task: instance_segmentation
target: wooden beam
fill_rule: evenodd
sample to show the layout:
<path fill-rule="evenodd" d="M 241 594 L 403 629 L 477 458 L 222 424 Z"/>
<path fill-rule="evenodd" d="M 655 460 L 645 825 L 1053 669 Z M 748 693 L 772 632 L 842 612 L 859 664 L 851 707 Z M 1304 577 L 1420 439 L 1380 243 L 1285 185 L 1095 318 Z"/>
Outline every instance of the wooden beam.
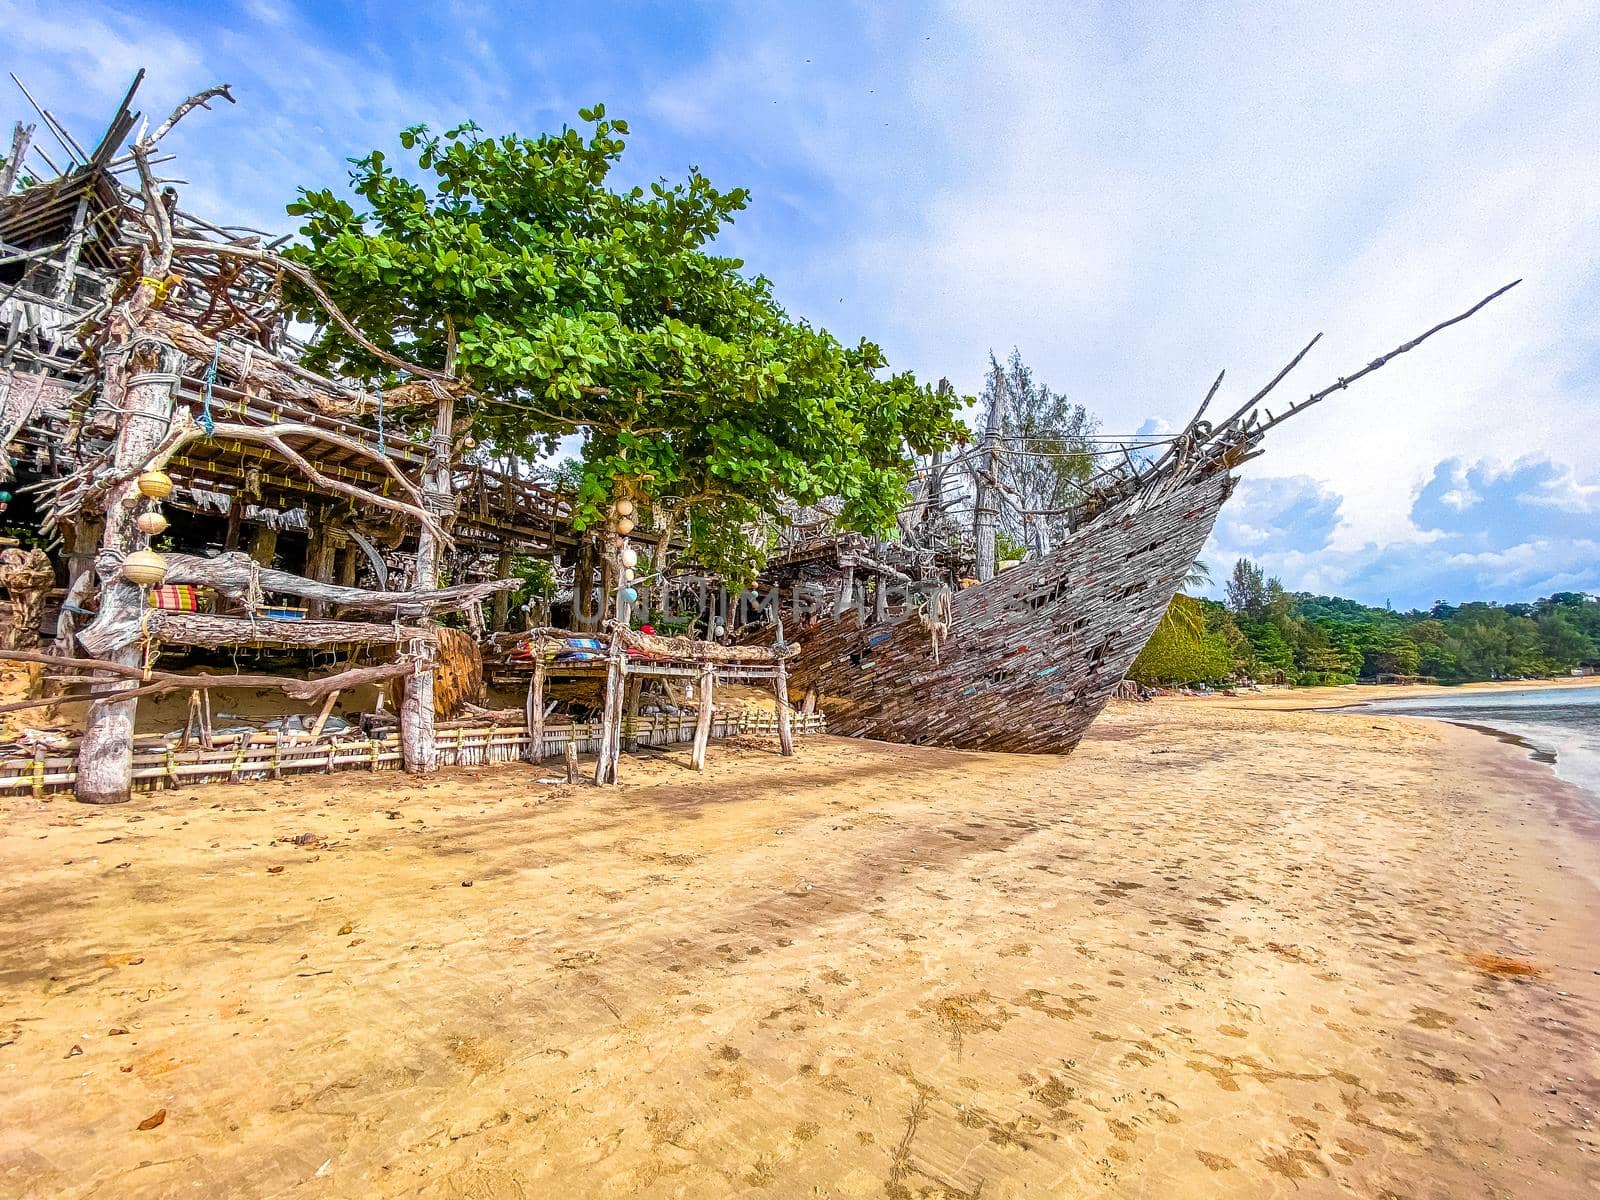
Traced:
<path fill-rule="evenodd" d="M 368 590 L 322 582 L 283 571 L 259 568 L 244 554 L 222 554 L 207 558 L 174 554 L 166 556 L 168 564 L 166 582 L 195 584 L 208 587 L 242 604 L 252 593 L 252 589 L 324 601 L 349 612 L 364 612 L 415 619 L 446 609 L 454 610 L 496 592 L 515 589 L 521 581 L 504 579 L 430 590 L 421 588 L 402 592 Z"/>
<path fill-rule="evenodd" d="M 153 644 L 182 645 L 212 649 L 236 646 L 265 646 L 312 649 L 349 645 L 398 645 L 415 640 L 433 641 L 433 630 L 419 626 L 372 622 L 325 620 L 275 620 L 167 610 L 148 610 L 127 615 L 114 624 L 98 625 L 79 634 L 78 643 L 93 654 L 109 657 L 131 647 L 137 649 L 146 637 Z"/>

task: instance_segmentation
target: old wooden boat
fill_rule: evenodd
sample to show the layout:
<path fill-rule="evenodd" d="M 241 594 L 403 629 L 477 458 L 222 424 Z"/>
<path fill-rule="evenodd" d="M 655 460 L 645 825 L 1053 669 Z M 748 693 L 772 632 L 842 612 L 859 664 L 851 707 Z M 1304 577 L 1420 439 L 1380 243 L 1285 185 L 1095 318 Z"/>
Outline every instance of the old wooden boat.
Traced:
<path fill-rule="evenodd" d="M 777 576 L 795 587 L 832 588 L 833 602 L 786 634 L 800 648 L 790 671 L 795 690 L 812 693 L 834 732 L 900 742 L 986 750 L 1065 753 L 1074 749 L 1117 688 L 1190 572 L 1237 481 L 1236 467 L 1258 454 L 1267 431 L 1482 307 L 1514 284 L 1274 416 L 1260 402 L 1308 352 L 1310 345 L 1233 415 L 1214 425 L 1203 419 L 1218 385 L 1159 457 L 1128 457 L 1090 481 L 1063 540 L 1050 551 L 958 590 L 945 586 L 932 556 L 903 552 L 898 567 L 884 561 L 883 550 L 839 554 L 828 570 L 801 553 L 778 565 Z M 885 602 L 887 580 L 896 575 L 907 584 L 899 606 Z M 864 611 L 858 590 L 869 575 L 873 598 Z M 906 563 L 920 562 L 914 578 Z"/>

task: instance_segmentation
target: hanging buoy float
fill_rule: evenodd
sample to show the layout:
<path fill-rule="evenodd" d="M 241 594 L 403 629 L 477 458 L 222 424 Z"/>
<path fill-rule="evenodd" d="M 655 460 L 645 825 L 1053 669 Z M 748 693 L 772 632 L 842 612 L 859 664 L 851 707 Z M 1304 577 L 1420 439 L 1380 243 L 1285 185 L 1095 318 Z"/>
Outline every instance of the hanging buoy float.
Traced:
<path fill-rule="evenodd" d="M 168 528 L 169 523 L 166 517 L 158 510 L 151 510 L 140 514 L 137 518 L 136 523 L 139 530 L 148 536 L 158 536 Z"/>
<path fill-rule="evenodd" d="M 638 559 L 638 554 L 636 550 L 630 546 L 625 546 L 621 553 L 621 560 L 625 568 L 633 568 L 637 565 Z M 8 495 L 0 494 L 0 499 L 9 499 Z"/>
<path fill-rule="evenodd" d="M 614 506 L 614 511 L 618 517 L 629 517 L 634 513 L 635 509 L 633 502 L 625 498 L 617 500 Z"/>
<path fill-rule="evenodd" d="M 0 490 L 0 503 L 9 503 L 12 499 L 12 492 L 5 490 Z"/>
<path fill-rule="evenodd" d="M 167 574 L 167 562 L 160 554 L 148 549 L 141 549 L 128 554 L 122 563 L 121 574 L 124 579 L 141 587 L 152 587 L 160 584 Z"/>
<path fill-rule="evenodd" d="M 618 533 L 625 536 L 633 530 L 634 526 L 634 522 L 630 517 L 624 516 L 620 516 L 616 523 L 616 528 Z"/>
<path fill-rule="evenodd" d="M 626 603 L 632 604 L 638 600 L 638 592 L 632 587 L 624 587 L 621 592 L 621 598 Z"/>
<path fill-rule="evenodd" d="M 164 471 L 152 470 L 139 475 L 137 481 L 138 490 L 144 497 L 154 500 L 164 500 L 171 496 L 173 489 L 173 481 Z"/>

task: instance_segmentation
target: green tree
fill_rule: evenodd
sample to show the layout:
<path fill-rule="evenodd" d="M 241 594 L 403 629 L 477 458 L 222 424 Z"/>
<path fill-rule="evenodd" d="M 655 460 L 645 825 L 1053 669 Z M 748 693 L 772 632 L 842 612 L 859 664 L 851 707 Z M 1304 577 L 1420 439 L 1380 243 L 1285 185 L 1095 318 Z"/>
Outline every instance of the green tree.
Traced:
<path fill-rule="evenodd" d="M 1261 568 L 1250 560 L 1242 558 L 1236 561 L 1232 574 L 1225 588 L 1226 603 L 1235 614 L 1250 620 L 1258 620 L 1266 614 L 1267 602 L 1267 591 L 1266 582 Z"/>
<path fill-rule="evenodd" d="M 1220 683 L 1230 678 L 1232 664 L 1228 644 L 1222 636 L 1207 629 L 1202 601 L 1181 594 L 1174 597 L 1166 614 L 1128 672 L 1128 677 L 1144 684 Z"/>
<path fill-rule="evenodd" d="M 944 448 L 965 431 L 954 415 L 959 402 L 902 374 L 886 375 L 884 355 L 871 341 L 848 345 L 782 310 L 764 277 L 745 275 L 741 261 L 711 253 L 710 242 L 749 201 L 744 189 L 718 190 L 696 168 L 681 183 L 615 190 L 607 183 L 629 129 L 598 106 L 579 114 L 589 131 L 488 138 L 470 123 L 437 135 L 417 125 L 399 137 L 425 186 L 392 167 L 380 150 L 353 161 L 350 183 L 359 208 L 329 189 L 304 190 L 288 211 L 303 218 L 302 241 L 291 249 L 372 343 L 428 368 L 452 366 L 471 393 L 467 416 L 478 436 L 527 460 L 548 452 L 561 434 L 583 435 L 576 518 L 580 528 L 605 511 L 619 478 L 660 522 L 662 538 L 680 528 L 705 564 L 747 578 L 758 566 L 763 537 L 736 534 L 777 518 L 787 504 L 839 498 L 843 526 L 869 532 L 886 531 L 904 497 L 914 454 Z M 330 323 L 313 338 L 307 362 L 386 387 L 399 382 L 387 365 Z M 320 314 L 304 290 L 288 285 L 294 315 L 314 322 Z"/>

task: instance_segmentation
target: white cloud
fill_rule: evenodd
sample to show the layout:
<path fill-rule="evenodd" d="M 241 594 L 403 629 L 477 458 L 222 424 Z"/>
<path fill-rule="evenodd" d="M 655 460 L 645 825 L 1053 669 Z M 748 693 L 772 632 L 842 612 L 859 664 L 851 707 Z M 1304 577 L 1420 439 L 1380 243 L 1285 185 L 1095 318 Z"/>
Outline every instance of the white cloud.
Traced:
<path fill-rule="evenodd" d="M 1585 2 L 1298 6 L 1073 6 L 954 0 L 931 7 L 746 4 L 705 22 L 598 13 L 526 29 L 514 7 L 461 0 L 329 38 L 321 11 L 265 0 L 174 18 L 153 7 L 136 18 L 107 5 L 0 0 L 0 17 L 28 80 L 82 132 L 102 120 L 138 65 L 152 67 L 144 104 L 154 114 L 204 84 L 231 79 L 242 107 L 196 116 L 177 133 L 187 206 L 279 229 L 294 184 L 343 180 L 344 161 L 419 119 L 440 126 L 471 115 L 490 129 L 548 128 L 595 98 L 635 124 L 630 162 L 677 172 L 701 161 L 720 185 L 752 185 L 756 204 L 726 238 L 800 315 L 883 342 L 894 364 L 977 391 L 988 352 L 1017 346 L 1042 379 L 1093 408 L 1116 433 L 1183 420 L 1222 365 L 1230 369 L 1218 407 L 1246 397 L 1319 328 L 1327 336 L 1280 392 L 1280 403 L 1334 379 L 1517 275 L 1526 282 L 1488 310 L 1275 432 L 1218 529 L 1269 560 L 1291 587 L 1385 586 L 1372 569 L 1408 576 L 1407 550 L 1430 548 L 1416 569 L 1494 570 L 1496 560 L 1446 562 L 1412 513 L 1441 459 L 1473 464 L 1481 484 L 1531 458 L 1557 467 L 1527 498 L 1530 513 L 1594 512 L 1600 425 L 1591 416 L 1600 373 L 1600 231 L 1591 197 L 1600 171 L 1600 9 Z M 1250 510 L 1285 478 L 1298 479 L 1323 544 L 1285 538 L 1286 510 Z M 1470 520 L 1507 502 L 1466 479 L 1430 496 Z M 1574 562 L 1569 537 L 1541 548 L 1556 563 Z"/>
<path fill-rule="evenodd" d="M 1250 394 L 1315 329 L 1327 335 L 1279 395 L 1304 395 L 1519 275 L 1527 281 L 1493 307 L 1276 432 L 1257 470 L 1310 476 L 1344 497 L 1334 547 L 1348 552 L 1419 539 L 1407 515 L 1434 462 L 1453 453 L 1508 463 L 1531 453 L 1572 465 L 1600 455 L 1592 411 L 1597 330 L 1592 297 L 1600 249 L 1591 182 L 1600 175 L 1600 95 L 1588 66 L 1600 57 L 1599 13 L 1590 4 L 1478 5 L 1467 11 L 1326 6 L 1282 12 L 1268 25 L 1242 9 L 1193 9 L 1154 17 L 988 4 L 952 6 L 964 70 L 952 79 L 950 54 L 927 53 L 919 70 L 927 123 L 948 130 L 945 189 L 908 197 L 895 222 L 858 243 L 861 273 L 882 279 L 874 294 L 895 333 L 889 348 L 925 373 L 951 370 L 972 388 L 988 346 L 1018 344 L 1044 379 L 1101 410 L 1112 426 L 1187 412 L 1218 364 L 1231 368 L 1222 400 Z"/>

